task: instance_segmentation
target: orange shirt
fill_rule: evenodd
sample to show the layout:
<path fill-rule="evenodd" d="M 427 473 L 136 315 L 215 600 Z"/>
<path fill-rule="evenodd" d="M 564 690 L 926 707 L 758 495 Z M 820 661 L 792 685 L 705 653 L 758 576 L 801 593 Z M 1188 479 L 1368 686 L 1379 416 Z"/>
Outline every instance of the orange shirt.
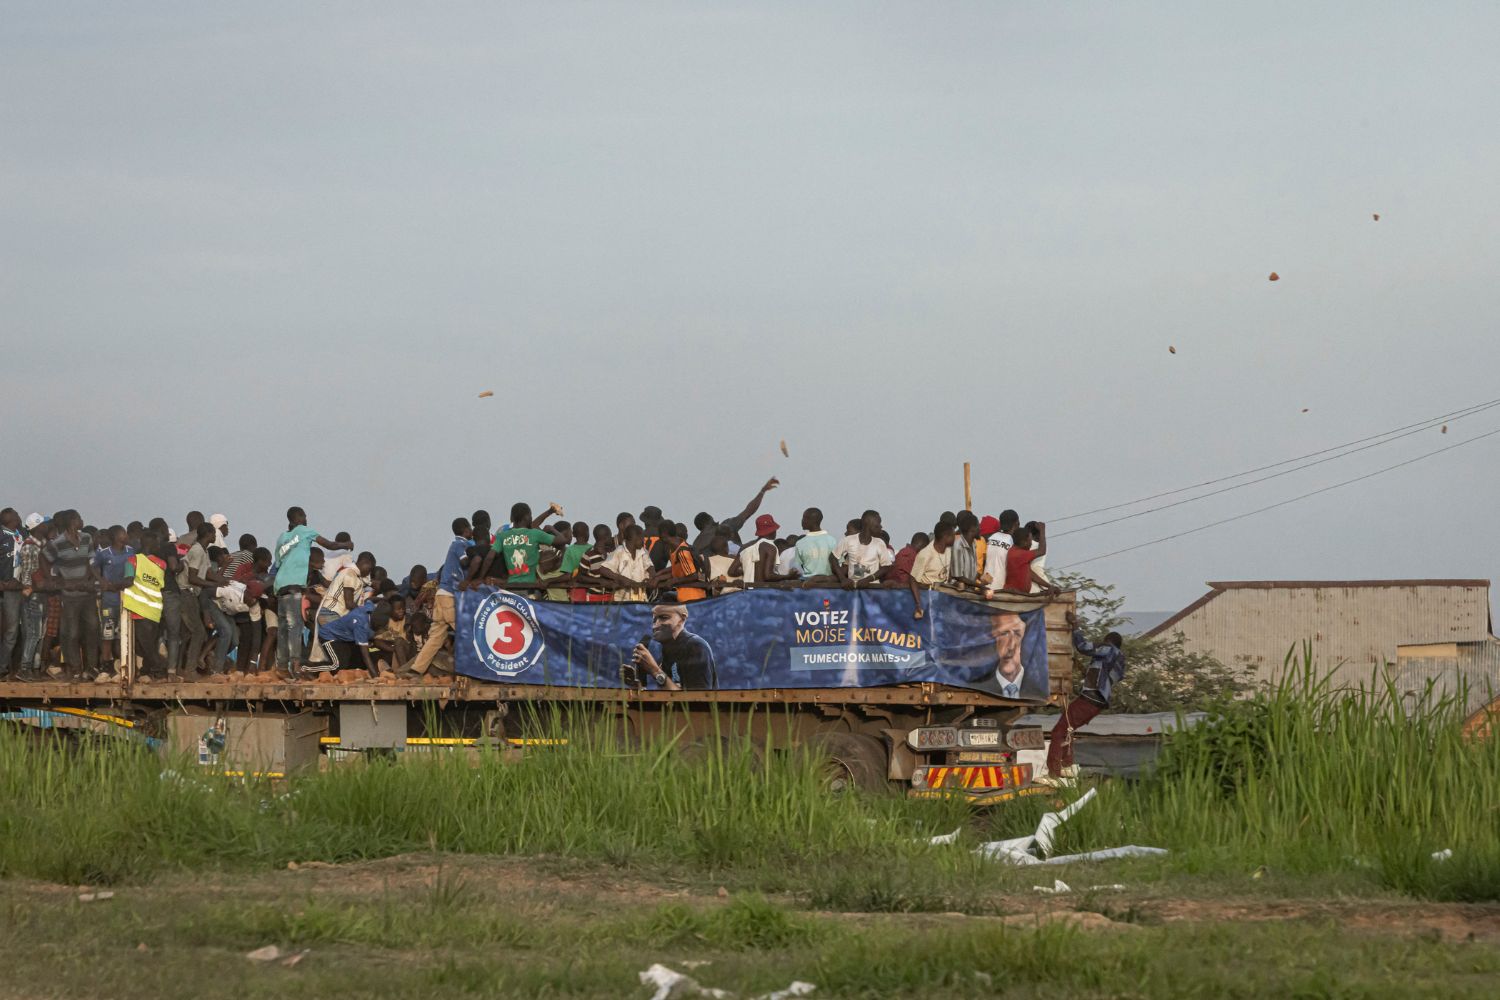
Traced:
<path fill-rule="evenodd" d="M 698 567 L 690 545 L 683 541 L 671 554 L 669 562 L 673 579 L 683 579 L 696 576 L 698 572 Z M 696 587 L 678 587 L 676 591 L 678 600 L 682 602 L 688 602 L 703 599 L 708 595 L 704 589 Z"/>

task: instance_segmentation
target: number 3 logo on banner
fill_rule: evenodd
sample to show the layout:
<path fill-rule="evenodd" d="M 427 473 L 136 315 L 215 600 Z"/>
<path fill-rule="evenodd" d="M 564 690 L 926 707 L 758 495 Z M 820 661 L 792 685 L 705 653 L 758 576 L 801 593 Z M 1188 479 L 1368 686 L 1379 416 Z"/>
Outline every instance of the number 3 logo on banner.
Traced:
<path fill-rule="evenodd" d="M 491 628 L 497 636 L 491 644 L 492 650 L 503 658 L 513 658 L 527 646 L 526 624 L 519 614 L 509 608 L 496 611 Z"/>
<path fill-rule="evenodd" d="M 544 641 L 532 607 L 524 598 L 510 592 L 500 591 L 488 596 L 475 612 L 473 647 L 482 665 L 498 677 L 513 678 L 539 662 L 543 653 Z"/>

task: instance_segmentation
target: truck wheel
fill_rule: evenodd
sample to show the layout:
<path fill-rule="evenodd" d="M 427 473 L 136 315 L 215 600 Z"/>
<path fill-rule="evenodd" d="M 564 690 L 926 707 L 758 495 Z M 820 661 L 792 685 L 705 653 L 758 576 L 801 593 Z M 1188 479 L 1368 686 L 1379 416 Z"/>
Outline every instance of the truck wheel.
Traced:
<path fill-rule="evenodd" d="M 887 754 L 884 746 L 877 738 L 862 734 L 840 733 L 815 734 L 809 744 L 814 754 L 821 757 L 825 784 L 833 792 L 840 793 L 853 789 L 876 791 L 887 787 Z"/>

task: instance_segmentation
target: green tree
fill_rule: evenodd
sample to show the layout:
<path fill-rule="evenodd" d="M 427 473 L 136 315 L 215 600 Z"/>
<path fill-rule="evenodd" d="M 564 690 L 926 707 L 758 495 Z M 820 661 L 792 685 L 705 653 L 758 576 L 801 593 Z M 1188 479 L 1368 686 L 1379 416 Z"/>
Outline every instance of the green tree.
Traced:
<path fill-rule="evenodd" d="M 1223 664 L 1211 656 L 1187 649 L 1181 633 L 1152 637 L 1126 635 L 1123 648 L 1127 666 L 1126 679 L 1113 692 L 1111 711 L 1125 712 L 1194 711 L 1207 709 L 1214 702 L 1248 693 L 1254 686 L 1251 668 L 1234 669 Z M 1124 598 L 1116 595 L 1114 585 L 1103 584 L 1081 573 L 1052 573 L 1058 586 L 1076 591 L 1076 611 L 1082 631 L 1090 641 L 1101 641 L 1110 631 L 1121 631 L 1126 621 L 1122 613 Z M 1073 659 L 1074 691 L 1079 689 L 1089 660 L 1076 652 Z"/>

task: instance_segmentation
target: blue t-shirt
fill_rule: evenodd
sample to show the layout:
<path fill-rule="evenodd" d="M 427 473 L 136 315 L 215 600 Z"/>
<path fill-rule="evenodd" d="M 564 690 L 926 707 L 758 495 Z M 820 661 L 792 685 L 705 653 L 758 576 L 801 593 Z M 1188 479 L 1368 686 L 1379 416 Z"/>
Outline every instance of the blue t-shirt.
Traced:
<path fill-rule="evenodd" d="M 308 577 L 310 552 L 314 541 L 321 533 L 304 525 L 285 531 L 278 539 L 273 555 L 277 568 L 273 589 L 277 591 L 290 586 L 301 588 L 306 586 Z"/>
<path fill-rule="evenodd" d="M 325 640 L 350 642 L 360 645 L 368 645 L 372 637 L 370 617 L 373 606 L 367 603 L 339 618 L 319 626 L 319 638 Z"/>
<path fill-rule="evenodd" d="M 459 536 L 455 536 L 448 549 L 438 577 L 438 589 L 452 595 L 456 595 L 464 578 L 462 560 L 466 554 L 471 543 L 469 539 Z"/>
<path fill-rule="evenodd" d="M 98 570 L 105 581 L 111 583 L 123 583 L 126 579 L 126 568 L 135 554 L 133 549 L 126 545 L 122 552 L 116 552 L 111 546 L 96 551 L 92 561 L 94 566 Z M 105 591 L 100 595 L 104 606 L 116 609 L 121 607 L 121 597 L 119 591 Z"/>

